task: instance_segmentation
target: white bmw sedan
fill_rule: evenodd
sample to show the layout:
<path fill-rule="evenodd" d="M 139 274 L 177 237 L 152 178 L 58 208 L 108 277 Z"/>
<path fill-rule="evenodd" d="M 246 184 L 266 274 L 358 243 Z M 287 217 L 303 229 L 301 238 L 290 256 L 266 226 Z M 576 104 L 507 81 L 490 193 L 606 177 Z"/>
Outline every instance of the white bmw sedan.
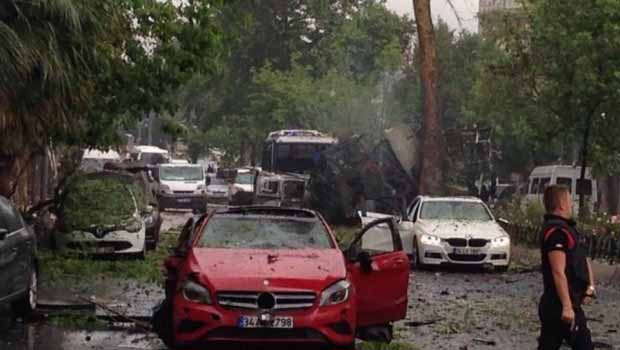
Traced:
<path fill-rule="evenodd" d="M 492 266 L 499 271 L 506 271 L 510 263 L 511 251 L 510 237 L 500 226 L 496 221 L 487 206 L 480 199 L 473 197 L 440 197 L 418 196 L 408 208 L 407 218 L 401 220 L 399 229 L 405 250 L 411 255 L 413 264 L 419 267 L 426 265 L 456 264 L 463 265 L 485 265 Z M 377 213 L 368 213 L 361 218 L 364 224 L 384 216 Z"/>

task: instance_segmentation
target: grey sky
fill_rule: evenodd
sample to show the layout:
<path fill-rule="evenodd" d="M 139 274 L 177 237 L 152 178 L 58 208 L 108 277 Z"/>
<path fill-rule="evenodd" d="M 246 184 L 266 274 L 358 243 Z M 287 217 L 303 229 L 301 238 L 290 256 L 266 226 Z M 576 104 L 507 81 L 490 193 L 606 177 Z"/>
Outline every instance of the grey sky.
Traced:
<path fill-rule="evenodd" d="M 462 20 L 463 28 L 473 32 L 477 31 L 478 24 L 477 19 L 478 4 L 479 0 L 452 0 L 458 14 Z M 431 0 L 432 12 L 433 18 L 442 17 L 453 28 L 458 30 L 460 28 L 454 12 L 446 0 Z M 413 18 L 413 0 L 387 0 L 387 7 L 392 10 L 402 15 L 406 14 Z"/>

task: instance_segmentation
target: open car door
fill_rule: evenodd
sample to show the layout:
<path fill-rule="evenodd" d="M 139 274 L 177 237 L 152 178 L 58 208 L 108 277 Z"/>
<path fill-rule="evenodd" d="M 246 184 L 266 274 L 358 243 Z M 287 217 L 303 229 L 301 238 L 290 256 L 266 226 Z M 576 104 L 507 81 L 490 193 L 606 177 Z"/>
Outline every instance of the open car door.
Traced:
<path fill-rule="evenodd" d="M 409 271 L 409 260 L 403 249 L 396 222 L 391 217 L 377 220 L 364 227 L 352 243 L 346 253 L 348 258 L 347 267 L 355 287 L 357 304 L 357 318 L 358 328 L 382 327 L 406 317 L 408 297 Z"/>

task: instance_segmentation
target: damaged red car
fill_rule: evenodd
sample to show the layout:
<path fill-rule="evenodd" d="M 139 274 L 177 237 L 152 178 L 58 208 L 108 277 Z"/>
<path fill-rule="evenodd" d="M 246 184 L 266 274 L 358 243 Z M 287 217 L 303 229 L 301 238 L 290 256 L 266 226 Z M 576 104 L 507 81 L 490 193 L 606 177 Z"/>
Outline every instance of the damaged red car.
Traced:
<path fill-rule="evenodd" d="M 313 344 L 341 348 L 354 348 L 355 338 L 391 341 L 391 323 L 406 317 L 409 264 L 393 219 L 377 220 L 363 229 L 343 253 L 329 227 L 318 213 L 311 210 L 262 207 L 242 207 L 222 210 L 196 220 L 190 219 L 184 227 L 175 253 L 166 260 L 166 299 L 153 316 L 154 328 L 170 347 L 199 347 L 220 343 Z"/>

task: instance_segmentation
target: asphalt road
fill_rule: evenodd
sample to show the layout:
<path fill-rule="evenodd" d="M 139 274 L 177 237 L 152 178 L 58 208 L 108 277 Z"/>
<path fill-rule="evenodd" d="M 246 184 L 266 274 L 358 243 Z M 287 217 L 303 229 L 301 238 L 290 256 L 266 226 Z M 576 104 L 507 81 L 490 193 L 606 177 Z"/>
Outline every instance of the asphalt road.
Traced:
<path fill-rule="evenodd" d="M 408 318 L 395 326 L 395 341 L 405 345 L 398 348 L 434 350 L 513 349 L 535 349 L 538 330 L 536 306 L 540 291 L 541 278 L 538 272 L 499 274 L 478 270 L 444 269 L 428 271 L 415 271 L 411 274 Z M 6 317 L 0 317 L 0 350 L 67 350 L 166 349 L 154 334 L 133 331 L 129 329 L 89 331 L 77 324 L 70 330 L 53 327 L 44 314 L 27 321 L 9 322 Z M 600 298 L 595 304 L 586 308 L 594 338 L 600 344 L 598 348 L 620 350 L 620 315 L 617 311 L 620 306 L 620 286 L 602 283 L 599 287 Z M 132 281 L 113 281 L 105 287 L 93 285 L 93 290 L 102 291 L 95 296 L 101 300 L 111 300 L 133 306 L 135 316 L 148 315 L 151 309 L 162 297 L 160 287 L 155 285 L 137 285 Z M 191 214 L 186 212 L 173 212 L 164 214 L 164 230 L 182 225 Z M 0 315 L 6 315 L 7 310 L 0 307 Z"/>

